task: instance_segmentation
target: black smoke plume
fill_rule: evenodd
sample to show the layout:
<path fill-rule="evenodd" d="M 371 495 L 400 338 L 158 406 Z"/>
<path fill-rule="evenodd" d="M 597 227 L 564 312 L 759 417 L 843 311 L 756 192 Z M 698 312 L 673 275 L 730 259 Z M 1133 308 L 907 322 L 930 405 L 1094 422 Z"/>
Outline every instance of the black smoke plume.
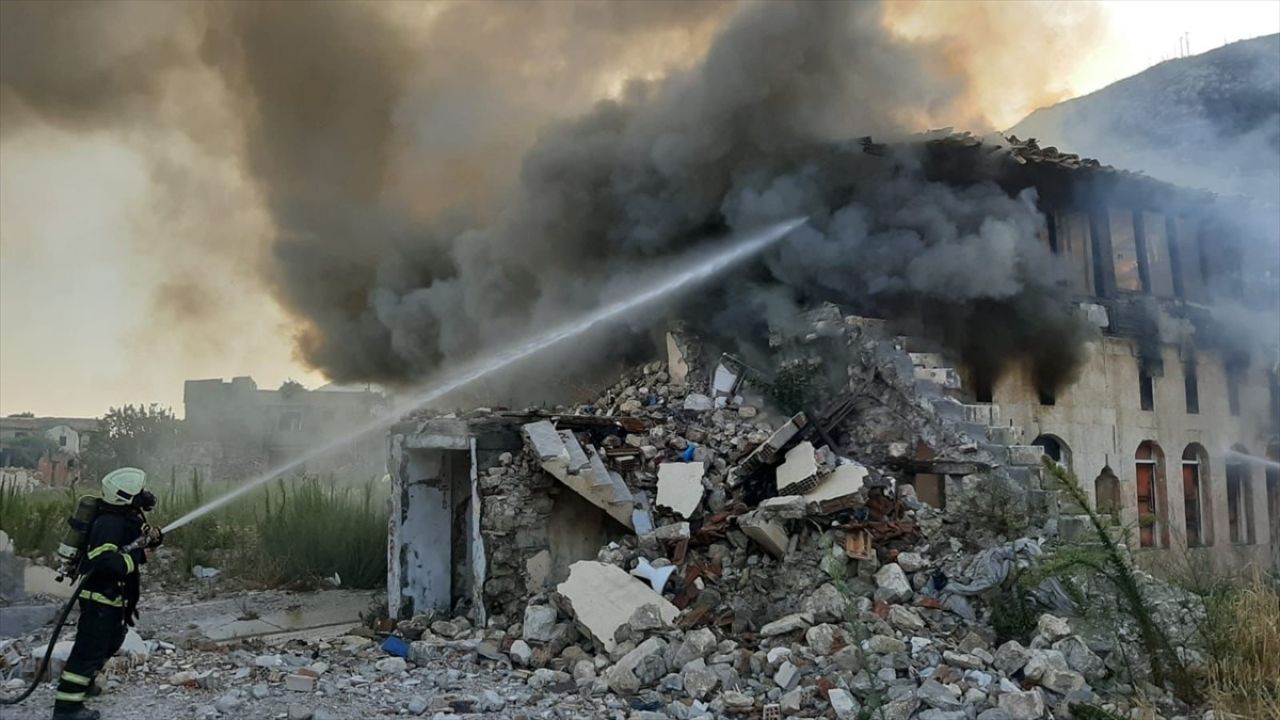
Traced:
<path fill-rule="evenodd" d="M 469 69 L 451 61 L 443 74 L 389 15 L 362 4 L 231 3 L 203 6 L 190 21 L 200 41 L 178 52 L 154 37 L 147 53 L 182 52 L 218 77 L 240 120 L 242 165 L 259 190 L 276 229 L 262 273 L 282 304 L 301 321 L 300 355 L 336 380 L 406 383 L 491 344 L 600 301 L 615 278 L 716 236 L 804 213 L 810 226 L 762 263 L 685 306 L 692 320 L 736 343 L 761 337 L 762 320 L 781 320 L 815 301 L 834 300 L 874 314 L 925 311 L 944 329 L 947 340 L 983 372 L 996 373 L 1008 360 L 1029 359 L 1046 385 L 1065 380 L 1076 366 L 1085 333 L 1071 315 L 1054 261 L 1035 239 L 1043 221 L 1029 195 L 1013 197 L 991 184 L 954 187 L 928 181 L 909 150 L 871 157 L 848 139 L 866 135 L 892 141 L 937 119 L 975 117 L 966 78 L 942 47 L 898 39 L 886 30 L 880 3 L 744 3 L 730 11 L 718 4 L 623 3 L 618 5 L 513 3 L 483 6 L 502 23 L 522 13 L 549 13 L 578 32 L 625 40 L 656 27 L 692 22 L 722 23 L 700 62 L 653 79 L 635 79 L 579 117 L 545 123 L 509 184 L 470 170 L 503 165 L 487 155 L 458 162 L 457 187 L 432 169 L 444 165 L 458 126 L 491 123 L 522 106 L 478 102 L 498 95 L 468 90 Z M 30 111 L 60 118 L 71 110 L 41 94 L 42 83 L 4 71 L 4 87 Z M 131 97 L 152 97 L 154 69 L 144 62 L 131 91 L 88 100 L 94 114 L 112 114 Z M 522 56 L 505 63 L 476 57 L 481 78 L 520 77 Z M 444 27 L 462 31 L 483 14 L 463 3 L 445 8 Z M 580 58 L 584 73 L 607 49 L 592 41 Z"/>

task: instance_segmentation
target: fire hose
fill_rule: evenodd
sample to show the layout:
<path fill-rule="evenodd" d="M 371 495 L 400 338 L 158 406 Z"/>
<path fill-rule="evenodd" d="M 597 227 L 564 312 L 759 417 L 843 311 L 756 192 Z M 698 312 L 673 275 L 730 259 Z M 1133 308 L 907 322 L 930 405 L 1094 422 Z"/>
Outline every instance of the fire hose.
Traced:
<path fill-rule="evenodd" d="M 19 695 L 13 698 L 0 698 L 0 705 L 15 705 L 25 700 L 34 692 L 47 672 L 58 639 L 74 604 L 78 598 L 81 587 L 88 578 L 92 576 L 93 571 L 89 570 L 80 576 L 73 586 L 70 597 L 64 605 L 56 620 L 53 633 L 43 657 L 28 687 Z M 140 548 L 147 540 L 148 535 L 145 533 L 136 540 L 121 550 L 122 553 L 128 553 Z"/>

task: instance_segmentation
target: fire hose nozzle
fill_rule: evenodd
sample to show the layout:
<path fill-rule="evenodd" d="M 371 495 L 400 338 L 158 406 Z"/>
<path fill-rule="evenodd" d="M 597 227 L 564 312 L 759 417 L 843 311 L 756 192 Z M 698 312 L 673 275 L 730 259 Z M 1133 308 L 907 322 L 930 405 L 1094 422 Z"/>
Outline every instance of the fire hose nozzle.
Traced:
<path fill-rule="evenodd" d="M 131 543 L 125 546 L 121 551 L 127 553 L 139 549 L 148 549 L 157 547 L 163 543 L 164 533 L 160 528 L 148 525 L 144 526 L 142 534 Z"/>

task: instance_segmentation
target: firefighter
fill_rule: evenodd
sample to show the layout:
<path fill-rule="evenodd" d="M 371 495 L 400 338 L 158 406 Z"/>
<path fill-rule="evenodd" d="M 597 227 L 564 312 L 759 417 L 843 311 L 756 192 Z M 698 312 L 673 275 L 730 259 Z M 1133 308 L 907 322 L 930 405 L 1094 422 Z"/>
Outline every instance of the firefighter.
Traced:
<path fill-rule="evenodd" d="M 137 468 L 119 468 L 103 476 L 100 508 L 87 533 L 81 564 L 81 573 L 91 573 L 84 581 L 79 594 L 80 612 L 74 644 L 58 683 L 53 714 L 54 720 L 97 720 L 101 713 L 84 708 L 84 699 L 102 693 L 93 681 L 108 659 L 117 652 L 136 619 L 140 585 L 139 567 L 146 561 L 146 550 L 158 547 L 164 538 L 162 532 L 146 525 L 144 514 L 155 506 L 155 496 L 144 489 L 145 473 Z M 140 540 L 137 549 L 127 551 L 127 547 Z"/>

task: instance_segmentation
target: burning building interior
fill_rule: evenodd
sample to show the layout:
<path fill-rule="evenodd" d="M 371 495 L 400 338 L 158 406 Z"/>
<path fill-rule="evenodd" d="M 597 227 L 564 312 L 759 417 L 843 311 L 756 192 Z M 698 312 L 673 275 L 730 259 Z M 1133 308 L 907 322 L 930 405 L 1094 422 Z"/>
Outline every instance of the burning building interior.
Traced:
<path fill-rule="evenodd" d="M 980 138 L 947 130 L 886 146 L 865 138 L 832 152 L 838 159 L 873 164 L 879 177 L 913 173 L 960 194 L 999 187 L 1007 201 L 1027 203 L 1037 221 L 1017 263 L 1041 262 L 1016 272 L 1039 276 L 1043 296 L 1012 312 L 1044 312 L 1004 321 L 1008 305 L 953 307 L 921 295 L 870 306 L 833 292 L 807 310 L 765 319 L 761 343 L 726 337 L 705 319 L 671 325 L 653 355 L 596 398 L 520 412 L 490 409 L 407 416 L 389 435 L 389 468 L 394 485 L 387 609 L 396 617 L 457 610 L 478 622 L 520 620 L 529 598 L 553 594 L 583 621 L 584 607 L 595 607 L 606 644 L 637 604 L 622 597 L 637 583 L 600 567 L 612 564 L 655 581 L 687 627 L 723 624 L 744 632 L 797 609 L 794 598 L 809 596 L 833 576 L 889 561 L 942 527 L 971 553 L 1025 536 L 1070 543 L 1092 532 L 1086 512 L 1044 478 L 1043 457 L 1075 473 L 1096 512 L 1110 519 L 1146 567 L 1189 553 L 1224 566 L 1273 563 L 1280 540 L 1280 474 L 1259 457 L 1279 450 L 1275 330 L 1240 320 L 1276 304 L 1276 259 L 1248 254 L 1267 243 L 1266 206 L 1179 188 L 1016 138 Z M 937 588 L 921 590 L 946 604 L 962 583 L 943 575 Z M 772 591 L 745 591 L 763 580 Z"/>

